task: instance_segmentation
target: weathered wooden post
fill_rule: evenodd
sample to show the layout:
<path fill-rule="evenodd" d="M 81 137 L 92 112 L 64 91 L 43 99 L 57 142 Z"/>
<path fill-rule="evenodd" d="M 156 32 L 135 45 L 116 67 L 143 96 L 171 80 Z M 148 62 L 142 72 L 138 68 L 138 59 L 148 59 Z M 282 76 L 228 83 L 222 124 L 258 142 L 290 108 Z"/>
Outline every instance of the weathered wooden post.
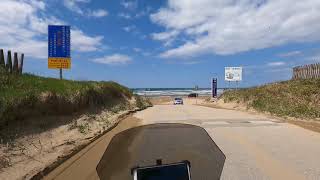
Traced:
<path fill-rule="evenodd" d="M 19 74 L 22 74 L 23 70 L 23 63 L 24 59 L 24 55 L 22 52 L 21 56 L 20 63 L 18 70 L 19 68 Z"/>
<path fill-rule="evenodd" d="M 312 64 L 312 78 L 316 78 L 315 65 L 316 64 Z"/>
<path fill-rule="evenodd" d="M 4 53 L 3 49 L 0 49 L 0 67 L 1 67 L 5 69 L 5 64 Z"/>
<path fill-rule="evenodd" d="M 300 76 L 299 79 L 302 79 L 303 78 L 303 74 L 302 67 L 299 67 L 299 72 Z"/>
<path fill-rule="evenodd" d="M 14 55 L 13 71 L 13 73 L 18 74 L 19 70 L 18 69 L 18 53 L 15 52 Z"/>
<path fill-rule="evenodd" d="M 319 78 L 319 65 L 317 64 L 315 64 L 315 72 L 316 78 Z"/>
<path fill-rule="evenodd" d="M 312 78 L 312 70 L 311 65 L 308 65 L 308 77 L 306 78 Z"/>
<path fill-rule="evenodd" d="M 292 79 L 296 79 L 296 68 L 294 66 L 292 69 Z"/>
<path fill-rule="evenodd" d="M 317 67 L 318 67 L 318 78 L 320 78 L 320 62 Z"/>
<path fill-rule="evenodd" d="M 312 79 L 313 77 L 313 65 L 311 65 L 313 64 L 309 65 L 309 72 L 310 70 L 309 77 L 308 78 Z"/>
<path fill-rule="evenodd" d="M 8 51 L 7 56 L 6 68 L 7 72 L 12 73 L 12 60 L 11 51 Z"/>

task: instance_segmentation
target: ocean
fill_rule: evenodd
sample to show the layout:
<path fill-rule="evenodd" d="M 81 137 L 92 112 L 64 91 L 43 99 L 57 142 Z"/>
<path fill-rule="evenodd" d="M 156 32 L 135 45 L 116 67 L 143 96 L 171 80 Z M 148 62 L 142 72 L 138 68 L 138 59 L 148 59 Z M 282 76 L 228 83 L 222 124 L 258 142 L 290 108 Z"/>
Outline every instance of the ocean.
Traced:
<path fill-rule="evenodd" d="M 135 88 L 137 89 L 132 89 L 134 93 L 135 94 L 143 96 L 187 96 L 191 93 L 198 93 L 200 97 L 201 96 L 210 96 L 211 94 L 211 88 L 200 88 L 197 91 L 192 88 Z M 218 89 L 218 96 L 223 93 L 223 89 Z"/>

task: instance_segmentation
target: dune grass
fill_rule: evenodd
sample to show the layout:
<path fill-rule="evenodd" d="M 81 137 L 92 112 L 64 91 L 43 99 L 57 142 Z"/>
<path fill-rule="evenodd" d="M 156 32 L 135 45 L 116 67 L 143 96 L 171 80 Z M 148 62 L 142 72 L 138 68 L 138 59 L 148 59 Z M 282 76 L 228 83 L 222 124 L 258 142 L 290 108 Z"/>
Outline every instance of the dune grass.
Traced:
<path fill-rule="evenodd" d="M 114 82 L 101 82 L 79 81 L 61 80 L 36 76 L 28 74 L 20 75 L 12 75 L 2 72 L 0 75 L 0 128 L 16 121 L 21 121 L 27 118 L 48 115 L 68 115 L 90 107 L 110 107 L 121 103 L 125 104 L 133 95 L 129 89 Z"/>
<path fill-rule="evenodd" d="M 306 119 L 315 119 L 320 120 L 320 79 L 306 79 L 304 80 L 291 80 L 277 83 L 269 84 L 262 86 L 251 88 L 236 90 L 228 91 L 224 92 L 221 98 L 226 102 L 233 102 L 242 103 L 246 104 L 248 108 L 252 108 L 258 111 L 263 112 L 268 112 L 275 115 L 292 117 Z"/>

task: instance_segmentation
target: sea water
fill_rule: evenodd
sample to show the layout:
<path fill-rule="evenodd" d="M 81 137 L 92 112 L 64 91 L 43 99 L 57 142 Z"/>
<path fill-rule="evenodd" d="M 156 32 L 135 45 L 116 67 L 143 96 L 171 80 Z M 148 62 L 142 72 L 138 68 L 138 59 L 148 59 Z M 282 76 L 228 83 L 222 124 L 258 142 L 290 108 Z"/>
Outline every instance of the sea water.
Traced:
<path fill-rule="evenodd" d="M 203 88 L 196 90 L 195 90 L 191 88 L 135 88 L 137 89 L 132 89 L 134 93 L 142 96 L 187 96 L 192 93 L 196 93 L 200 95 L 198 96 L 210 96 L 211 94 L 212 93 L 210 88 Z M 223 91 L 223 89 L 218 89 L 218 97 Z"/>

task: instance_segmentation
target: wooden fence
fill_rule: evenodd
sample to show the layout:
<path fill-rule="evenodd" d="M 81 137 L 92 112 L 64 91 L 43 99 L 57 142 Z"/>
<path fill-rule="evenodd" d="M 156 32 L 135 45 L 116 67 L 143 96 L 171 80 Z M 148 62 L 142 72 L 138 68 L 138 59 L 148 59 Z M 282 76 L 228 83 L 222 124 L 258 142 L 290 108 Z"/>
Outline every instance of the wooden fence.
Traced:
<path fill-rule="evenodd" d="M 22 53 L 20 57 L 20 61 L 18 58 L 18 53 L 14 52 L 13 61 L 12 63 L 12 56 L 11 51 L 8 51 L 7 53 L 7 57 L 5 61 L 5 57 L 4 50 L 2 49 L 0 49 L 0 67 L 2 67 L 6 72 L 11 73 L 18 74 L 22 74 L 23 70 L 23 68 L 24 54 Z"/>
<path fill-rule="evenodd" d="M 316 63 L 318 64 L 313 64 L 301 66 L 295 67 L 293 69 L 293 79 L 307 79 L 316 78 L 320 78 L 320 63 Z"/>

